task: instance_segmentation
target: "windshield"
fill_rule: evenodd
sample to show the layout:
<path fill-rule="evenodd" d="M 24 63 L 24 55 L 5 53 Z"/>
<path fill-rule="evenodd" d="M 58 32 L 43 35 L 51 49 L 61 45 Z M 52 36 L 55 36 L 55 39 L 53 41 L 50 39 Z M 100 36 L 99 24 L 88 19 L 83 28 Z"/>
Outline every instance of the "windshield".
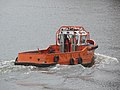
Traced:
<path fill-rule="evenodd" d="M 82 36 L 81 41 L 82 45 L 86 45 L 86 36 Z"/>

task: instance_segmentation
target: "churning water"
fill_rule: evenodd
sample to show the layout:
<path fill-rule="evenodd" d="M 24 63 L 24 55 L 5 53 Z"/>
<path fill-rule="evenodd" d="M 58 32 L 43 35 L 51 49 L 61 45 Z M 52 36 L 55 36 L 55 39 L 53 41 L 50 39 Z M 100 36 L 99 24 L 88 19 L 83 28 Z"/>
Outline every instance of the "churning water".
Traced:
<path fill-rule="evenodd" d="M 35 89 L 33 88 L 42 89 L 62 90 L 71 89 L 76 90 L 90 88 L 91 90 L 95 88 L 100 89 L 119 89 L 120 82 L 118 78 L 120 74 L 119 66 L 118 65 L 119 61 L 115 58 L 100 54 L 95 54 L 96 59 L 95 60 L 95 65 L 90 68 L 83 67 L 82 65 L 59 65 L 59 64 L 55 66 L 46 68 L 40 68 L 32 66 L 15 66 L 14 64 L 14 60 L 6 61 L 1 61 L 0 64 L 0 74 L 1 80 L 0 78 L 1 83 L 7 84 L 14 89 L 19 86 L 19 90 L 21 88 L 30 88 Z M 4 89 L 4 85 L 0 87 L 3 89 Z M 15 86 L 12 85 L 15 84 Z M 6 86 L 5 89 L 7 88 Z"/>
<path fill-rule="evenodd" d="M 28 90 L 26 89 L 33 90 L 71 90 L 120 90 L 120 39 L 120 0 L 0 0 L 0 90 Z M 90 32 L 91 38 L 95 40 L 99 47 L 96 51 L 95 57 L 95 65 L 90 68 L 86 68 L 81 65 L 57 65 L 53 67 L 43 68 L 39 68 L 32 66 L 14 66 L 14 60 L 17 56 L 18 52 L 30 50 L 33 50 L 37 48 L 47 48 L 51 44 L 55 44 L 55 33 L 61 25 L 78 25 L 83 26 L 86 30 Z"/>

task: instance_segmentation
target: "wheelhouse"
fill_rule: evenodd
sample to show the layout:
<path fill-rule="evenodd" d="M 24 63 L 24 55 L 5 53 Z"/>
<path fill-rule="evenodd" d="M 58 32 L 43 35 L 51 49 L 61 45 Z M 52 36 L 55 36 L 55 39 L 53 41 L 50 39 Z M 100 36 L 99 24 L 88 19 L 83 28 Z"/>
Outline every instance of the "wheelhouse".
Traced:
<path fill-rule="evenodd" d="M 62 52 L 66 52 L 77 51 L 77 47 L 81 46 L 82 45 L 87 45 L 87 40 L 91 39 L 90 38 L 89 32 L 86 31 L 83 27 L 77 26 L 63 26 L 57 31 L 56 36 L 56 45 L 59 45 L 60 47 L 60 51 Z"/>

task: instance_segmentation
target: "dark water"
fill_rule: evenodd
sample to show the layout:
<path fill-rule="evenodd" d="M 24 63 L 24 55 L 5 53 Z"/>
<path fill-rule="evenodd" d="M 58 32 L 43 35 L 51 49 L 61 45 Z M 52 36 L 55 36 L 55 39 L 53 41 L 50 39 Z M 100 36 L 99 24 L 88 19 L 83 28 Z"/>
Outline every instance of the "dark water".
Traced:
<path fill-rule="evenodd" d="M 40 89 L 49 90 L 93 90 L 97 89 L 98 90 L 119 90 L 120 88 L 120 39 L 119 41 L 120 35 L 120 0 L 0 0 L 0 58 L 0 90 L 19 90 L 23 89 L 24 90 L 28 89 L 33 90 L 42 90 Z M 42 49 L 47 47 L 51 44 L 55 43 L 55 33 L 61 25 L 82 25 L 85 29 L 91 33 L 91 38 L 95 40 L 99 46 L 99 49 L 96 50 L 96 62 L 94 66 L 90 68 L 86 68 L 80 65 L 68 66 L 62 65 L 58 65 L 54 67 L 46 68 L 38 68 L 30 66 L 29 67 L 21 66 L 14 66 L 13 63 L 16 56 L 18 52 L 29 50 L 34 50 L 38 48 L 38 47 Z"/>

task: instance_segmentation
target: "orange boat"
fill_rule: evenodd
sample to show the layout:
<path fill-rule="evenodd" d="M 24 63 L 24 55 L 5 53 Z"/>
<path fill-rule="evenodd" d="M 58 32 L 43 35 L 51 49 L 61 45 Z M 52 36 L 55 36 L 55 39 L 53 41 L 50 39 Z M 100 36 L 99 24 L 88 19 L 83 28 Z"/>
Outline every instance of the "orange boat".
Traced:
<path fill-rule="evenodd" d="M 83 66 L 87 66 L 89 67 L 93 65 L 94 63 L 94 52 L 97 47 L 98 49 L 98 45 L 96 45 L 95 41 L 90 39 L 90 35 L 83 27 L 79 26 L 62 26 L 56 33 L 56 44 L 54 45 L 50 45 L 47 49 L 43 50 L 39 50 L 39 49 L 35 51 L 22 52 L 18 54 L 18 56 L 15 61 L 15 65 L 31 65 L 41 67 L 47 67 L 53 65 L 60 64 L 69 65 L 82 64 Z"/>

